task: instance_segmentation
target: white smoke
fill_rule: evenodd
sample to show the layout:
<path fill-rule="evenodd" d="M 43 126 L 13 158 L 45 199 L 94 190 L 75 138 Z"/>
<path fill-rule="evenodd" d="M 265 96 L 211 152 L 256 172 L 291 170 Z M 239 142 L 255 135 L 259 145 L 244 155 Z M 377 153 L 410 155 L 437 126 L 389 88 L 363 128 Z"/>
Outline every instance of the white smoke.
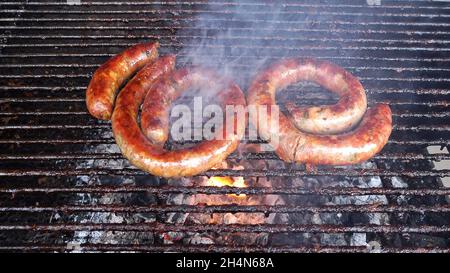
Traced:
<path fill-rule="evenodd" d="M 260 69 L 262 65 L 266 63 L 268 54 L 260 54 L 269 49 L 272 38 L 276 38 L 280 20 L 286 15 L 282 13 L 283 5 L 274 1 L 269 2 L 265 1 L 249 3 L 241 0 L 233 0 L 224 5 L 210 3 L 196 18 L 193 28 L 180 30 L 176 35 L 193 37 L 179 53 L 187 64 L 203 66 L 214 68 L 220 75 L 232 79 L 243 88 L 245 88 L 250 76 Z"/>

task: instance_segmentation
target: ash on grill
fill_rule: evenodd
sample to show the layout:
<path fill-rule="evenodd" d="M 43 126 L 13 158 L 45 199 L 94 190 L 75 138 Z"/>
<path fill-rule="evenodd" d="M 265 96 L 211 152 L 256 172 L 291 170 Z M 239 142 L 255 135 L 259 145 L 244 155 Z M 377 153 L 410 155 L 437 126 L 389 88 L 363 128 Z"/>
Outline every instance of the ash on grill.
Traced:
<path fill-rule="evenodd" d="M 267 233 L 211 232 L 174 232 L 146 233 L 136 232 L 80 231 L 75 233 L 75 239 L 68 243 L 68 249 L 73 248 L 76 252 L 83 249 L 79 246 L 85 243 L 93 244 L 97 243 L 118 244 L 131 241 L 142 243 L 153 243 L 155 239 L 163 244 L 174 244 L 195 245 L 199 244 L 276 246 L 293 244 L 331 246 L 361 246 L 375 249 L 382 244 L 375 240 L 369 241 L 365 233 L 341 234 L 320 234 L 308 233 L 298 234 L 282 233 L 271 235 Z M 385 213 L 370 213 L 362 214 L 354 220 L 349 213 L 274 213 L 254 212 L 221 213 L 217 212 L 207 213 L 191 213 L 175 212 L 162 215 L 127 214 L 107 213 L 88 213 L 84 218 L 74 220 L 81 223 L 132 223 L 141 222 L 152 223 L 159 220 L 169 224 L 180 224 L 191 225 L 214 224 L 226 225 L 233 224 L 255 225 L 264 224 L 306 224 L 310 223 L 320 225 L 332 224 L 337 225 L 371 224 L 378 225 L 389 225 L 389 216 Z M 84 194 L 80 196 L 79 202 L 85 204 L 115 204 L 119 203 L 132 204 L 136 202 L 136 197 L 144 205 L 214 206 L 219 205 L 245 206 L 266 205 L 270 206 L 291 205 L 319 206 L 324 205 L 387 205 L 387 198 L 383 195 L 344 196 L 336 196 L 332 198 L 309 196 L 276 195 L 272 194 L 260 195 L 230 194 L 169 194 L 161 200 L 157 200 L 151 195 L 146 197 L 145 201 L 131 194 L 110 194 L 104 195 L 99 198 Z M 381 179 L 377 177 L 371 177 L 354 179 L 344 178 L 338 180 L 327 177 L 296 178 L 288 179 L 283 178 L 263 177 L 196 177 L 190 178 L 169 179 L 166 183 L 171 186 L 190 187 L 221 186 L 244 187 L 311 188 L 327 186 L 334 187 L 350 187 L 369 188 L 382 187 Z M 241 144 L 237 156 L 224 162 L 218 169 L 282 169 L 298 167 L 278 160 L 246 160 L 244 155 L 251 151 L 255 151 L 255 144 Z M 82 184 L 98 183 L 95 179 L 86 181 L 87 177 L 79 177 Z M 372 163 L 365 163 L 363 168 L 376 168 Z M 128 180 L 132 186 L 136 181 Z M 177 145 L 178 149 L 184 145 Z"/>

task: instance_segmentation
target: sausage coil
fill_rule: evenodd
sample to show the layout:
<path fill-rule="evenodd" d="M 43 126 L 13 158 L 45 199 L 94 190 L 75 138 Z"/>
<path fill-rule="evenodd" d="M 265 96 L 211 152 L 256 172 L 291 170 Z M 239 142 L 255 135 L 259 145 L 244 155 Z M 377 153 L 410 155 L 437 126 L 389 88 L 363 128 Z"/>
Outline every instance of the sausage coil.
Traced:
<path fill-rule="evenodd" d="M 162 71 L 169 71 L 173 66 L 173 57 L 167 57 L 158 60 L 153 64 L 147 66 L 135 76 L 119 94 L 112 118 L 112 125 L 115 139 L 123 154 L 130 162 L 139 168 L 158 176 L 167 177 L 192 176 L 207 170 L 221 162 L 236 149 L 245 131 L 245 120 L 239 120 L 235 118 L 231 121 L 224 122 L 234 122 L 232 131 L 221 128 L 216 129 L 216 137 L 210 140 L 205 140 L 193 147 L 176 150 L 167 150 L 162 147 L 167 138 L 168 132 L 169 109 L 172 102 L 184 92 L 190 88 L 211 87 L 211 83 L 216 86 L 220 84 L 218 91 L 215 95 L 223 109 L 227 105 L 246 105 L 245 97 L 239 87 L 231 82 L 220 82 L 218 76 L 209 70 L 198 68 L 185 68 L 170 72 L 165 77 L 161 77 Z M 139 108 L 145 97 L 142 112 L 142 132 L 137 120 Z M 157 77 L 161 78 L 148 89 L 150 82 Z"/>
<path fill-rule="evenodd" d="M 159 42 L 152 42 L 148 43 L 138 44 L 127 49 L 121 53 L 111 58 L 96 70 L 90 82 L 86 92 L 86 100 L 87 108 L 91 115 L 99 119 L 106 120 L 110 119 L 113 111 L 114 101 L 117 93 L 119 89 L 124 83 L 129 78 L 145 65 L 154 60 L 158 57 L 157 49 L 159 46 Z"/>
<path fill-rule="evenodd" d="M 268 107 L 276 104 L 275 98 L 276 92 L 298 81 L 304 80 L 313 81 L 342 96 L 336 105 L 292 109 L 292 115 L 296 120 L 291 120 L 280 111 L 279 115 L 278 126 L 271 126 L 271 111 L 266 118 L 255 114 L 250 120 L 258 129 L 259 134 L 266 139 L 277 139 L 277 143 L 273 143 L 276 153 L 285 161 L 311 164 L 340 165 L 354 164 L 362 162 L 370 158 L 380 151 L 387 142 L 392 130 L 392 120 L 389 106 L 381 104 L 366 111 L 366 97 L 363 87 L 356 78 L 343 69 L 333 64 L 309 58 L 304 59 L 289 59 L 278 62 L 258 74 L 249 86 L 248 105 L 264 105 Z M 354 127 L 359 122 L 358 126 L 349 132 L 342 132 Z M 269 121 L 261 120 L 265 118 Z"/>

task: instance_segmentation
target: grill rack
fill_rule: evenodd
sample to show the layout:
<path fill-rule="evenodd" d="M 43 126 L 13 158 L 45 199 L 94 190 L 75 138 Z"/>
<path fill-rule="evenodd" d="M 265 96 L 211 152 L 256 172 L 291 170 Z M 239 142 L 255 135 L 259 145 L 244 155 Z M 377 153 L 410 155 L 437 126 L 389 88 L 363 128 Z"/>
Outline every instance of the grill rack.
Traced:
<path fill-rule="evenodd" d="M 449 252 L 449 207 L 446 197 L 450 192 L 442 183 L 450 176 L 449 169 L 436 169 L 435 162 L 449 160 L 449 153 L 428 154 L 427 146 L 449 147 L 449 110 L 450 92 L 447 86 L 450 54 L 448 48 L 450 7 L 446 3 L 423 1 L 383 2 L 381 6 L 370 6 L 364 1 L 323 1 L 283 2 L 283 18 L 274 20 L 277 36 L 247 26 L 263 22 L 273 3 L 242 1 L 254 18 L 233 20 L 234 3 L 222 1 L 157 2 L 149 3 L 118 1 L 102 1 L 68 5 L 64 2 L 18 2 L 2 2 L 0 13 L 2 32 L 0 71 L 0 148 L 0 174 L 3 180 L 0 192 L 0 251 L 71 251 L 69 245 L 76 231 L 125 232 L 155 233 L 152 243 L 80 243 L 81 251 L 177 251 L 364 252 Z M 215 38 L 216 27 L 201 29 L 194 24 L 201 14 L 213 14 L 212 25 L 222 23 L 232 30 L 233 36 L 221 39 L 230 60 L 238 56 L 244 59 L 236 68 L 249 68 L 245 61 L 258 56 L 240 56 L 251 48 L 260 56 L 309 55 L 333 61 L 355 73 L 366 87 L 370 103 L 386 102 L 392 106 L 395 127 L 390 141 L 381 154 L 371 160 L 377 167 L 357 166 L 350 168 L 320 168 L 312 173 L 298 166 L 281 169 L 211 170 L 201 176 L 223 176 L 266 177 L 287 179 L 332 177 L 337 180 L 379 177 L 383 187 L 338 186 L 304 187 L 285 186 L 238 188 L 171 186 L 164 180 L 152 177 L 124 163 L 114 144 L 109 123 L 90 119 L 84 105 L 84 91 L 91 74 L 100 63 L 126 46 L 151 39 L 160 39 L 163 53 L 179 53 L 180 65 L 185 61 L 182 49 L 195 47 L 205 31 Z M 294 214 L 347 213 L 354 216 L 363 213 L 389 213 L 391 223 L 374 225 L 346 223 L 341 225 L 307 224 L 235 225 L 184 225 L 164 223 L 165 214 L 174 213 L 286 213 Z M 240 206 L 233 205 L 199 206 L 160 204 L 174 194 L 229 194 L 338 197 L 343 196 L 386 196 L 388 204 Z M 181 230 L 186 232 L 199 231 L 218 233 L 266 233 L 270 239 L 266 245 L 164 245 L 155 234 Z M 381 247 L 303 244 L 283 245 L 274 239 L 276 234 L 342 234 L 346 236 L 363 233 L 382 242 Z M 70 218 L 86 213 L 153 213 L 158 220 L 151 223 L 90 223 Z M 112 195 L 126 194 L 149 195 L 158 202 L 133 205 L 120 202 L 116 204 L 76 203 L 80 195 Z M 278 161 L 273 153 L 258 154 L 248 153 L 243 155 L 233 154 L 230 159 Z M 296 101 L 317 102 L 317 94 L 296 94 L 292 88 L 284 94 Z M 407 183 L 407 188 L 395 188 L 391 182 L 396 177 Z M 102 183 L 79 183 L 79 177 L 98 178 Z M 65 215 L 61 223 L 51 223 L 55 214 Z M 267 39 L 268 44 L 256 47 L 251 43 Z M 106 160 L 100 167 L 84 163 Z M 322 100 L 330 101 L 329 95 L 323 95 Z M 133 179 L 132 185 L 127 185 L 126 180 Z"/>

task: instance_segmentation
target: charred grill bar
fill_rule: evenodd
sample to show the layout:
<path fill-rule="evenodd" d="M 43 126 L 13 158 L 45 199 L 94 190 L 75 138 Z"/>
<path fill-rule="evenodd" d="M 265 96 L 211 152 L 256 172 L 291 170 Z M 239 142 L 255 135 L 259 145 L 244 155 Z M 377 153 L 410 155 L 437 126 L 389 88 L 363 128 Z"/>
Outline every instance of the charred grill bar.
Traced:
<path fill-rule="evenodd" d="M 450 78 L 450 4 L 436 1 L 375 1 L 285 1 L 277 6 L 271 1 L 202 1 L 168 2 L 99 1 L 70 5 L 65 1 L 13 1 L 0 3 L 1 44 L 0 82 L 0 251 L 199 251 L 346 252 L 450 252 L 449 162 Z M 186 49 L 205 46 L 225 62 L 232 62 L 234 71 L 250 71 L 249 64 L 261 59 L 269 61 L 285 56 L 312 56 L 334 62 L 350 71 L 360 79 L 367 91 L 369 104 L 388 103 L 393 110 L 394 126 L 390 141 L 381 153 L 367 163 L 350 167 L 321 167 L 312 173 L 299 166 L 282 163 L 272 152 L 258 153 L 242 149 L 229 157 L 230 165 L 190 179 L 159 179 L 134 168 L 121 156 L 112 136 L 110 123 L 92 119 L 86 111 L 84 92 L 93 71 L 110 56 L 133 44 L 153 39 L 160 40 L 162 53 L 178 53 L 180 66 L 189 61 Z M 279 100 L 308 104 L 332 102 L 335 98 L 315 86 L 297 85 L 280 94 Z M 248 186 L 241 188 L 204 186 L 210 176 L 243 177 Z M 202 203 L 206 200 L 222 200 L 228 195 L 229 203 Z M 255 223 L 245 222 L 240 215 L 254 216 Z M 197 23 L 199 17 L 205 18 L 203 26 Z"/>

